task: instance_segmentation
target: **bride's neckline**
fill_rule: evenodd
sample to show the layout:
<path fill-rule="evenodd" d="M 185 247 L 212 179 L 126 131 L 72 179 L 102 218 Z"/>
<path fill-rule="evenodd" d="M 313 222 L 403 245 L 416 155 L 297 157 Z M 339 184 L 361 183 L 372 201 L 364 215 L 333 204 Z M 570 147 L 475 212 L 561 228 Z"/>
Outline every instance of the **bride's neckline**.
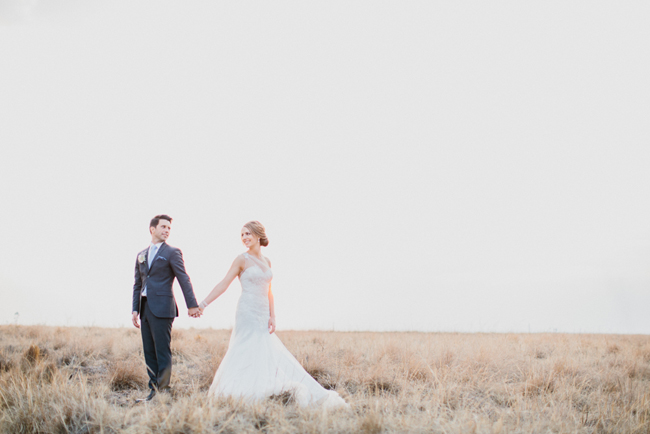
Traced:
<path fill-rule="evenodd" d="M 264 272 L 270 271 L 272 269 L 271 268 L 266 261 L 266 259 L 261 259 L 247 252 L 244 252 L 245 257 L 248 257 L 252 259 L 254 263 L 254 265 L 256 265 Z M 260 266 L 260 263 L 263 263 L 265 267 Z M 244 271 L 249 270 L 247 269 L 251 267 L 249 267 L 243 270 Z"/>
<path fill-rule="evenodd" d="M 263 256 L 261 257 L 263 258 L 258 258 L 257 256 L 253 255 L 248 252 L 244 252 L 244 254 L 253 258 L 257 259 L 261 261 L 264 261 L 265 260 Z"/>

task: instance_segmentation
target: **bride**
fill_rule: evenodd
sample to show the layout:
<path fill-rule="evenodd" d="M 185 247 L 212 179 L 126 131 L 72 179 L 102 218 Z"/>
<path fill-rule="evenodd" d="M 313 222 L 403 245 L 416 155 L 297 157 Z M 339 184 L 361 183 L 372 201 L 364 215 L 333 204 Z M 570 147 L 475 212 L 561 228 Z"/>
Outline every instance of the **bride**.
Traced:
<path fill-rule="evenodd" d="M 199 306 L 202 311 L 225 291 L 237 276 L 240 280 L 242 292 L 237 305 L 235 321 L 227 352 L 218 368 L 211 386 L 209 393 L 215 396 L 242 398 L 250 402 L 289 391 L 300 406 L 318 405 L 326 407 L 350 406 L 335 392 L 325 389 L 309 375 L 274 333 L 276 326 L 273 297 L 271 289 L 272 272 L 270 260 L 261 254 L 261 246 L 267 246 L 269 242 L 263 225 L 256 221 L 250 221 L 241 229 L 241 239 L 248 251 L 236 257 L 231 267 L 222 281 L 218 283 Z"/>

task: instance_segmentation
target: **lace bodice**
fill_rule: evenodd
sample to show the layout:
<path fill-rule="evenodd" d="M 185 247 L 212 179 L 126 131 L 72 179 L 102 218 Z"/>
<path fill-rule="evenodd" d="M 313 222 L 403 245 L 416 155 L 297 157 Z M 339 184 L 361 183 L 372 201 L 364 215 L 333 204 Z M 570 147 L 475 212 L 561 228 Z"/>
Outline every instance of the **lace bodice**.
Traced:
<path fill-rule="evenodd" d="M 272 272 L 270 268 L 261 263 L 259 259 L 255 258 L 247 253 L 243 253 L 246 268 L 239 275 L 242 291 L 237 307 L 234 333 L 245 333 L 248 331 L 268 330 L 268 321 L 270 316 L 268 295 L 269 285 L 272 279 Z"/>
<path fill-rule="evenodd" d="M 268 265 L 262 264 L 259 259 L 255 258 L 246 252 L 243 253 L 246 268 L 242 271 L 239 277 L 242 287 L 243 292 L 260 290 L 264 290 L 266 296 L 268 291 L 268 285 L 272 278 L 272 272 Z"/>

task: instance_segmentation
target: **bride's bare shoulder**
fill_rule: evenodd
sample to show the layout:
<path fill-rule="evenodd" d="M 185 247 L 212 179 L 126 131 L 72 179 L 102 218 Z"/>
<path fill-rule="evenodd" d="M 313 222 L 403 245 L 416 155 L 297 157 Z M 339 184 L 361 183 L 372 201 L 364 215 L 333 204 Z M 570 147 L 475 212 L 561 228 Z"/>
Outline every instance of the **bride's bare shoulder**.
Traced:
<path fill-rule="evenodd" d="M 264 258 L 266 261 L 269 267 L 271 267 L 271 262 L 269 258 L 265 256 L 264 257 Z"/>

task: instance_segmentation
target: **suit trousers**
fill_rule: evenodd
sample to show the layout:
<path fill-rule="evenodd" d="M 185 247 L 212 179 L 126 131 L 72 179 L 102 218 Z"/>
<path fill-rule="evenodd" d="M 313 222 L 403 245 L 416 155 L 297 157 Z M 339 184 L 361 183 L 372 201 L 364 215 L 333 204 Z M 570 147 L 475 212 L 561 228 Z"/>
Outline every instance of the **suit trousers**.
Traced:
<path fill-rule="evenodd" d="M 145 360 L 149 377 L 149 388 L 156 390 L 164 390 L 169 388 L 172 369 L 171 336 L 172 324 L 175 318 L 160 318 L 155 316 L 150 310 L 145 297 L 143 296 L 141 306 L 141 331 Z"/>

